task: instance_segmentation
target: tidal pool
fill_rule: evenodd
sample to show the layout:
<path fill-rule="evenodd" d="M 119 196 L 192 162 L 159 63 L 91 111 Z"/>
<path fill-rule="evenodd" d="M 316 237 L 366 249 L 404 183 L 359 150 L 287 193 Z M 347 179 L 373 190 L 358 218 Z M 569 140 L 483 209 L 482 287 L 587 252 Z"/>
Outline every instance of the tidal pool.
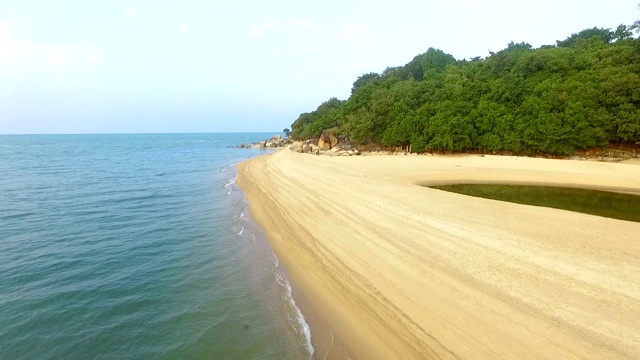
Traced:
<path fill-rule="evenodd" d="M 629 221 L 640 222 L 640 195 L 635 195 L 606 191 L 561 187 L 493 184 L 456 184 L 450 185 L 429 186 L 432 188 L 472 196 L 529 205 L 540 206 L 561 209 Z"/>

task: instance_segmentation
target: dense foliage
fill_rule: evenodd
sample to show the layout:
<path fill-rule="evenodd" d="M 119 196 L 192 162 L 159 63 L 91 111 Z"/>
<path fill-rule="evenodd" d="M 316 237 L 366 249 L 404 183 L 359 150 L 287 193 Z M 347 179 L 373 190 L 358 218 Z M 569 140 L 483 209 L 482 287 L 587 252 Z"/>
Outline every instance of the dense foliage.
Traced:
<path fill-rule="evenodd" d="M 580 149 L 640 141 L 640 41 L 632 37 L 633 29 L 621 24 L 615 31 L 596 28 L 584 30 L 562 41 L 535 49 L 527 43 L 510 43 L 507 48 L 482 59 L 458 60 L 442 51 L 431 48 L 404 66 L 386 69 L 382 74 L 372 73 L 362 75 L 355 81 L 349 98 L 344 102 L 333 97 L 319 106 L 315 111 L 302 114 L 292 125 L 290 136 L 299 139 L 319 136 L 323 129 L 336 128 L 338 132 L 358 143 L 376 142 L 386 146 L 410 146 L 413 152 L 438 151 L 471 151 L 568 154 Z"/>

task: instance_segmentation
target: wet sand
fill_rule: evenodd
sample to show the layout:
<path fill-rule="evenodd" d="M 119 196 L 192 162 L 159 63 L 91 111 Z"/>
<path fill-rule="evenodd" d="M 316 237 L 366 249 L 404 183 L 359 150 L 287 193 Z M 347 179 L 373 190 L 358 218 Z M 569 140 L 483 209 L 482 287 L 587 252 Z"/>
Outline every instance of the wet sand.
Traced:
<path fill-rule="evenodd" d="M 427 188 L 419 185 L 464 182 L 490 182 L 573 186 L 640 193 L 640 165 L 493 156 L 391 156 L 332 157 L 297 154 L 286 150 L 239 164 L 239 185 L 247 194 L 252 216 L 265 230 L 279 258 L 284 262 L 296 287 L 303 293 L 307 304 L 355 358 L 368 359 L 413 358 L 612 358 L 640 358 L 640 224 L 559 210 L 476 198 Z"/>

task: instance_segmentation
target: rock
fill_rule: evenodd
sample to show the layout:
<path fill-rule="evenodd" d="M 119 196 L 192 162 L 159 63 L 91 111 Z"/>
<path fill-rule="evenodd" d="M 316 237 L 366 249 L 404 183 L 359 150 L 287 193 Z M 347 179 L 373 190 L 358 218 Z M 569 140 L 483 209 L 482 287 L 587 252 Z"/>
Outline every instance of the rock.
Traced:
<path fill-rule="evenodd" d="M 289 146 L 289 150 L 296 152 L 302 152 L 302 143 L 300 142 L 294 142 Z"/>
<path fill-rule="evenodd" d="M 302 152 L 305 153 L 311 153 L 312 151 L 312 147 L 309 145 L 303 145 L 302 148 Z"/>
<path fill-rule="evenodd" d="M 250 147 L 271 148 L 275 148 L 284 147 L 288 145 L 293 144 L 293 140 L 292 140 L 288 138 L 284 139 L 279 135 L 277 135 L 267 140 L 262 141 L 254 145 L 257 145 L 255 146 L 251 146 L 245 145 L 245 147 Z"/>
<path fill-rule="evenodd" d="M 319 147 L 324 150 L 330 150 L 331 148 L 330 142 L 328 142 L 321 138 L 320 140 L 319 138 L 318 145 Z"/>
<path fill-rule="evenodd" d="M 337 147 L 341 150 L 349 151 L 355 149 L 356 147 L 356 143 L 352 141 L 346 140 L 340 140 L 338 144 L 335 146 Z"/>
<path fill-rule="evenodd" d="M 327 130 L 323 130 L 323 131 L 318 141 L 318 145 L 321 149 L 325 150 L 329 150 L 337 145 L 339 141 L 331 131 Z"/>

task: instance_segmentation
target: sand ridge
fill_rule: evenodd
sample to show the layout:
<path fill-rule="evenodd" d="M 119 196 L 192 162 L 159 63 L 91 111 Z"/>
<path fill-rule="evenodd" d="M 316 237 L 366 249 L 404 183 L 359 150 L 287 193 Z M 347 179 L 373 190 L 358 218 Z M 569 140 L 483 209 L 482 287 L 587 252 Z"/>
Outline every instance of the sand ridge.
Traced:
<path fill-rule="evenodd" d="M 640 358 L 640 224 L 559 210 L 508 203 L 453 194 L 417 185 L 458 182 L 498 182 L 563 184 L 640 193 L 640 166 L 596 162 L 493 156 L 390 156 L 328 157 L 297 154 L 286 150 L 239 164 L 239 184 L 247 194 L 253 218 L 265 229 L 277 254 L 289 270 L 293 281 L 305 294 L 310 303 L 352 353 L 363 359 L 416 358 L 618 358 Z"/>

